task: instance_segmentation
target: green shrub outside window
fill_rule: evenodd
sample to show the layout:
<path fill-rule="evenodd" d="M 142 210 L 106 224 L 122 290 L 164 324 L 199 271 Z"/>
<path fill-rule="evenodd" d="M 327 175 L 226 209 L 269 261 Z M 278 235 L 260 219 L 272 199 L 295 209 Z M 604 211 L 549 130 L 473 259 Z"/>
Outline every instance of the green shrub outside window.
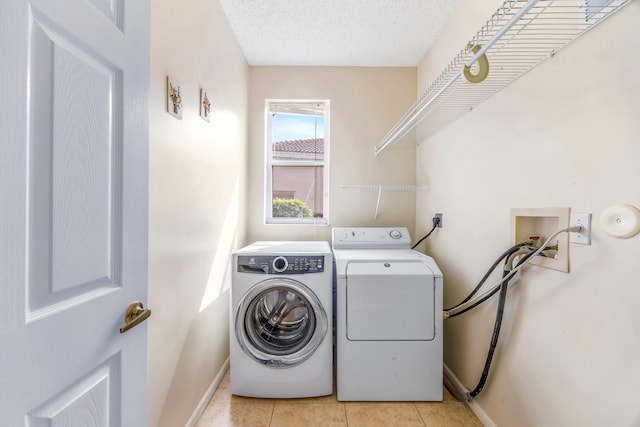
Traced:
<path fill-rule="evenodd" d="M 273 218 L 282 217 L 299 218 L 312 217 L 313 215 L 311 210 L 304 201 L 297 199 L 289 199 L 275 198 L 272 200 L 273 214 Z"/>

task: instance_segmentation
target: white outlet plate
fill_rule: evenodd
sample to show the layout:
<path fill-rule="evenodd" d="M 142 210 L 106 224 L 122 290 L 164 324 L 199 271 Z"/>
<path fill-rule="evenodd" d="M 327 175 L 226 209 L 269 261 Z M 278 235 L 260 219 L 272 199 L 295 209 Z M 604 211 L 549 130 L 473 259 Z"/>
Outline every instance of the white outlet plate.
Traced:
<path fill-rule="evenodd" d="M 570 226 L 581 225 L 583 228 L 582 232 L 578 233 L 574 232 L 571 232 L 569 238 L 571 243 L 590 245 L 591 243 L 591 213 L 571 213 L 570 218 Z"/>

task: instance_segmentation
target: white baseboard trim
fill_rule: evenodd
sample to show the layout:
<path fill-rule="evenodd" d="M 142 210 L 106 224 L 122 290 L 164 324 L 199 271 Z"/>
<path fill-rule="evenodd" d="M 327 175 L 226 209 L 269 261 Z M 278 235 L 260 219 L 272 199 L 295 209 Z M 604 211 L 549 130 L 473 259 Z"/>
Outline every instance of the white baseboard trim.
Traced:
<path fill-rule="evenodd" d="M 450 391 L 458 398 L 459 398 L 469 391 L 457 377 L 445 362 L 443 368 L 445 380 L 445 384 L 449 387 L 453 387 L 455 389 Z M 464 401 L 467 405 L 485 427 L 497 427 L 497 426 L 490 417 L 486 414 L 482 408 L 474 399 L 470 401 Z"/>
<path fill-rule="evenodd" d="M 186 421 L 185 427 L 195 427 L 224 376 L 229 368 L 230 362 L 229 356 L 227 358 L 218 372 L 210 385 L 201 399 L 199 403 L 194 410 L 190 418 Z"/>

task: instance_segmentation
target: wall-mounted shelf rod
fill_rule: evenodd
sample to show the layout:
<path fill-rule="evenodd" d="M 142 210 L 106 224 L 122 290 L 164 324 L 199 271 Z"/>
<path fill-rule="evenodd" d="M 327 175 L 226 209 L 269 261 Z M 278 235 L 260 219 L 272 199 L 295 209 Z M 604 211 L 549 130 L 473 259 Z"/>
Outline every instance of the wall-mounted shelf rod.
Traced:
<path fill-rule="evenodd" d="M 425 117 L 424 112 L 428 107 L 442 96 L 442 94 L 462 76 L 462 69 L 459 69 L 450 79 L 436 94 L 423 104 L 422 98 L 415 103 L 411 108 L 396 124 L 385 136 L 375 148 L 376 155 L 393 142 L 400 140 L 416 126 Z M 491 47 L 529 11 L 539 0 L 531 0 L 519 11 L 487 42 L 465 63 L 466 67 L 471 68 L 476 61 Z"/>
<path fill-rule="evenodd" d="M 389 146 L 399 141 L 427 117 L 421 137 L 429 137 L 475 107 L 541 62 L 551 57 L 559 50 L 632 0 L 505 0 L 502 5 L 432 83 L 374 148 L 376 155 Z M 472 73 L 472 66 L 478 73 Z"/>

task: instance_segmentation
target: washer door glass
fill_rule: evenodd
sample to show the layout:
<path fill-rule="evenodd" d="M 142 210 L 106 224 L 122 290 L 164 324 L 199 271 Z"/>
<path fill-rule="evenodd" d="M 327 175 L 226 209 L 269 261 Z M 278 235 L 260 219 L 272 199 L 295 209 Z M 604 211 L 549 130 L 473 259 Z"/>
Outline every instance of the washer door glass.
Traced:
<path fill-rule="evenodd" d="M 289 279 L 269 279 L 251 288 L 241 300 L 236 313 L 236 336 L 240 345 L 247 354 L 260 363 L 274 367 L 291 367 L 299 364 L 311 356 L 324 339 L 327 331 L 327 316 L 317 296 L 305 284 Z"/>

